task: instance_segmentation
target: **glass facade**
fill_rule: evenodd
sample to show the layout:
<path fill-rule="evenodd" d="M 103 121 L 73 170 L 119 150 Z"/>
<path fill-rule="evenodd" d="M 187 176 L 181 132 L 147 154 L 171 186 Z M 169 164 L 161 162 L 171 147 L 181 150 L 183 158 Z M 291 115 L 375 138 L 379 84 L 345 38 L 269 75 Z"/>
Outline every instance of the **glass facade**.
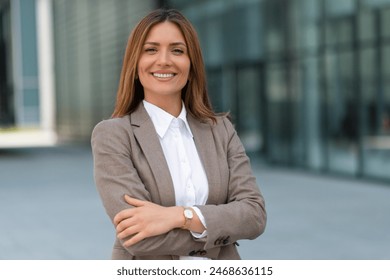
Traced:
<path fill-rule="evenodd" d="M 269 161 L 279 164 L 354 176 L 390 179 L 390 84 L 387 78 L 390 73 L 390 33 L 387 27 L 390 22 L 390 0 L 301 0 L 193 1 L 172 0 L 164 2 L 171 7 L 179 9 L 194 23 L 200 36 L 207 67 L 209 88 L 215 108 L 220 111 L 230 111 L 243 142 L 249 152 L 264 157 Z"/>
<path fill-rule="evenodd" d="M 49 4 L 53 19 L 56 131 L 62 140 L 88 140 L 93 126 L 102 119 L 109 118 L 113 110 L 123 55 L 129 33 L 137 21 L 149 11 L 159 6 L 167 6 L 181 10 L 197 28 L 205 59 L 209 91 L 215 111 L 230 112 L 239 134 L 249 154 L 264 158 L 273 163 L 317 171 L 390 180 L 390 83 L 387 78 L 390 74 L 390 31 L 387 27 L 390 23 L 390 0 L 199 0 L 195 1 L 179 0 L 142 1 L 132 0 L 0 0 L 0 127 L 15 126 L 38 126 L 42 123 L 43 97 L 40 82 L 40 37 L 43 24 L 37 29 L 40 17 L 37 7 L 39 3 Z"/>
<path fill-rule="evenodd" d="M 54 81 L 53 73 L 52 46 L 52 21 L 51 0 L 0 0 L 0 149 L 5 148 L 48 146 L 54 145 L 57 140 L 54 124 L 54 104 L 55 94 L 52 85 Z"/>
<path fill-rule="evenodd" d="M 38 127 L 40 120 L 39 93 L 37 50 L 37 40 L 35 0 L 25 1 L 27 0 L 0 0 L 0 76 L 0 126 L 5 127 L 17 126 L 28 127 Z"/>

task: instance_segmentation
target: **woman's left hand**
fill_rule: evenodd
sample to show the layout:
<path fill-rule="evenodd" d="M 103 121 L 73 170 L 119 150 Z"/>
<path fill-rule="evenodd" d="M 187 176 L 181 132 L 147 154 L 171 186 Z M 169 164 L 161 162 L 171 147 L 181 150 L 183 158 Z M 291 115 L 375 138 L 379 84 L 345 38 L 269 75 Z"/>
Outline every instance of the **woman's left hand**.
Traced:
<path fill-rule="evenodd" d="M 114 223 L 116 227 L 117 237 L 122 240 L 130 237 L 123 245 L 128 248 L 146 238 L 163 234 L 183 224 L 184 222 L 184 218 L 182 214 L 184 208 L 180 207 L 164 207 L 148 201 L 139 200 L 125 195 L 125 201 L 134 207 L 120 211 L 114 218 Z"/>

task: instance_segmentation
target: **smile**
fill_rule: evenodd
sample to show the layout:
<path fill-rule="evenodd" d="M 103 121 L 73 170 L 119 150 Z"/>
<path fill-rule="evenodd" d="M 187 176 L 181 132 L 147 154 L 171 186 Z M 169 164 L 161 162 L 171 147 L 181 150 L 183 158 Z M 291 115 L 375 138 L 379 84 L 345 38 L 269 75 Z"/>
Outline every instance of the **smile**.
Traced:
<path fill-rule="evenodd" d="M 175 76 L 175 74 L 171 73 L 167 74 L 169 73 L 164 74 L 160 73 L 153 73 L 153 76 L 159 78 L 170 78 Z"/>

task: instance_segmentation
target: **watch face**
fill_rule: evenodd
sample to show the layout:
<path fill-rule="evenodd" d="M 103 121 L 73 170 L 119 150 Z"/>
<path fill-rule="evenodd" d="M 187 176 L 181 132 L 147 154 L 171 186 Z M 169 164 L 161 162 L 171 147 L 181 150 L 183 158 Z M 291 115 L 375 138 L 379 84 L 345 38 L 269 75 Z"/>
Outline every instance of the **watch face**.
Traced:
<path fill-rule="evenodd" d="M 192 219 L 193 217 L 193 212 L 189 209 L 185 209 L 184 212 L 185 217 L 189 219 Z"/>

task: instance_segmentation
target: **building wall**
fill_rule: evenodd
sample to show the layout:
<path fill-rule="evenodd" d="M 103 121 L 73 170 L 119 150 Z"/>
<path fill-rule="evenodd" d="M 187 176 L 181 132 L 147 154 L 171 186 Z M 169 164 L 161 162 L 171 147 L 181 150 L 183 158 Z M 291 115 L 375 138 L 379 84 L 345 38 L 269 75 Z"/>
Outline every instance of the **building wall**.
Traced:
<path fill-rule="evenodd" d="M 54 0 L 53 5 L 55 53 L 55 59 L 57 114 L 57 131 L 61 140 L 85 140 L 89 139 L 92 128 L 99 121 L 110 117 L 114 107 L 117 87 L 122 63 L 122 59 L 129 34 L 136 23 L 148 12 L 156 7 L 155 1 L 119 0 Z"/>

